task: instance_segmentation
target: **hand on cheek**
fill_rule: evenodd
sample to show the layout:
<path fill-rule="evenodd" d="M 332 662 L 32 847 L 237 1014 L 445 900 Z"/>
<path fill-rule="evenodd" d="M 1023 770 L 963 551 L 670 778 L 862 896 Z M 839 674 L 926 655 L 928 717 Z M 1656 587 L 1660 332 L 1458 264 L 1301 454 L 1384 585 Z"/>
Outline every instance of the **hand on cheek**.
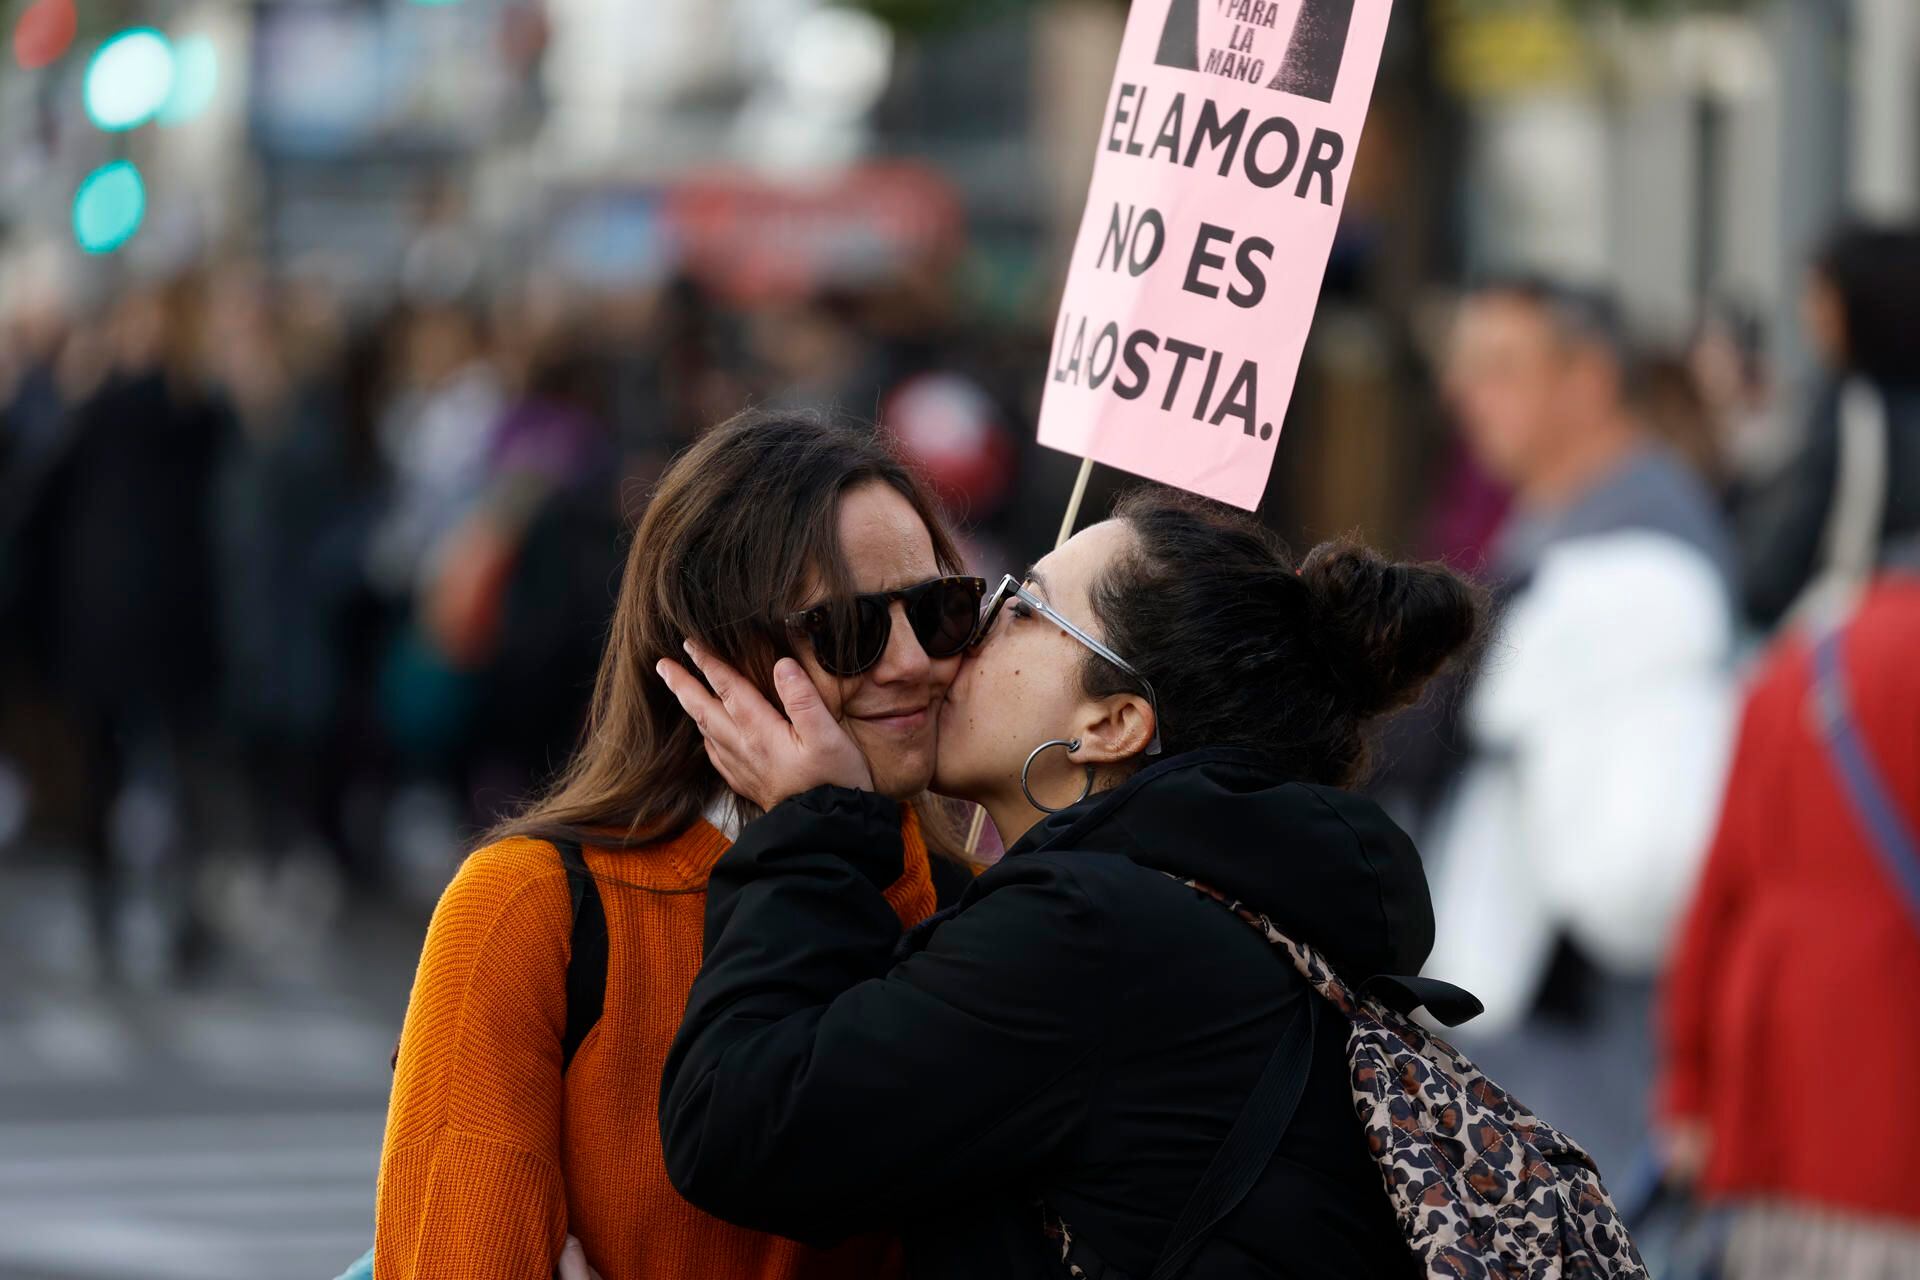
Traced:
<path fill-rule="evenodd" d="M 700 730 L 708 756 L 730 789 L 768 810 L 789 797 L 823 784 L 872 790 L 873 780 L 864 755 L 829 711 L 804 669 L 792 659 L 782 659 L 774 669 L 774 684 L 786 714 L 784 719 L 746 679 L 724 662 L 689 641 L 686 652 L 712 686 L 712 694 L 678 664 L 663 659 L 655 669 Z"/>

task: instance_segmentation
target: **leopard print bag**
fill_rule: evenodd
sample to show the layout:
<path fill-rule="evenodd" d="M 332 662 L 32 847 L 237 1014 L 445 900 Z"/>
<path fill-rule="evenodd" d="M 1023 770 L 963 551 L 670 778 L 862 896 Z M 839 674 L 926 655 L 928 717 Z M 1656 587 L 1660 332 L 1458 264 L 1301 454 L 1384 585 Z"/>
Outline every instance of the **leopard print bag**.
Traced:
<path fill-rule="evenodd" d="M 1285 938 L 1267 917 L 1194 880 L 1181 881 L 1227 906 L 1285 953 L 1314 989 L 1346 1017 L 1350 1025 L 1347 1047 L 1354 1105 L 1406 1240 L 1432 1280 L 1648 1280 L 1647 1272 L 1589 1155 L 1573 1141 L 1539 1119 L 1452 1047 L 1376 999 L 1355 994 L 1316 951 Z"/>

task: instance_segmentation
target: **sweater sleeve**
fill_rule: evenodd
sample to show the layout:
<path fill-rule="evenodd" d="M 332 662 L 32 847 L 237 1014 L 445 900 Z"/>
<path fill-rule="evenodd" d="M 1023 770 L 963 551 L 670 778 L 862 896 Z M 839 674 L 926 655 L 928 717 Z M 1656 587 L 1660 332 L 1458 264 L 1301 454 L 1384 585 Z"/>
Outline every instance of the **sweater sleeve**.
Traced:
<path fill-rule="evenodd" d="M 564 981 L 569 915 L 564 873 L 545 844 L 511 840 L 472 855 L 441 898 L 429 929 L 404 1024 L 379 1176 L 375 1237 L 377 1280 L 451 1276 L 549 1280 L 566 1234 L 567 1211 L 560 1152 L 563 1095 L 561 1047 L 565 1018 Z"/>
<path fill-rule="evenodd" d="M 1091 900 L 1069 872 L 1036 858 L 1001 866 L 976 883 L 963 909 L 939 926 L 923 949 L 894 965 L 900 926 L 880 891 L 900 873 L 901 847 L 895 803 L 869 793 L 822 788 L 786 803 L 751 825 L 713 871 L 708 892 L 705 960 L 661 1081 L 661 1122 L 668 1174 L 691 1203 L 735 1223 L 817 1244 L 898 1221 L 926 1203 L 989 1185 L 1004 1189 L 1038 1178 L 1081 1140 L 1086 1102 L 1084 1065 L 1103 1050 L 1114 983 L 1102 980 L 1104 934 Z"/>

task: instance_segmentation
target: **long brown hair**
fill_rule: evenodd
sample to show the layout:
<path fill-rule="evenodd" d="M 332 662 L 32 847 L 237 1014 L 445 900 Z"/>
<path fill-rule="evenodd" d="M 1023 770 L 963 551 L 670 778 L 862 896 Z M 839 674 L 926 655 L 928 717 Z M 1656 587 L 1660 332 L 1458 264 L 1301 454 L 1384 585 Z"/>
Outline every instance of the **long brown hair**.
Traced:
<path fill-rule="evenodd" d="M 653 669 L 663 657 L 684 662 L 683 640 L 691 637 L 752 680 L 771 699 L 771 668 L 791 650 L 778 618 L 801 607 L 811 573 L 835 596 L 853 591 L 838 539 L 837 511 L 842 493 L 869 482 L 887 483 L 910 503 L 926 525 L 942 573 L 963 573 L 961 558 L 926 487 L 877 432 L 805 412 L 746 411 L 713 428 L 667 467 L 633 537 L 581 744 L 542 797 L 486 835 L 485 843 L 511 836 L 579 840 L 604 846 L 631 848 L 675 838 L 690 828 L 724 785 L 705 754 L 700 734 Z M 952 853 L 944 809 L 924 795 L 918 805 L 929 846 Z"/>

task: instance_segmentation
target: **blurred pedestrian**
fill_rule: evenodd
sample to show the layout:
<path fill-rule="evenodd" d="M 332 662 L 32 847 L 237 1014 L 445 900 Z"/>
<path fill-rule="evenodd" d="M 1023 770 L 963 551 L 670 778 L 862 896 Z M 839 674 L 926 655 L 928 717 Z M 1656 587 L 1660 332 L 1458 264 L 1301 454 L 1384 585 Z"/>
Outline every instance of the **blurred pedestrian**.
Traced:
<path fill-rule="evenodd" d="M 1920 228 L 1849 226 L 1837 231 L 1815 257 L 1802 299 L 1807 331 L 1824 372 L 1802 445 L 1768 481 L 1756 485 L 1741 507 L 1742 595 L 1749 615 L 1758 625 L 1772 627 L 1826 583 L 1856 582 L 1872 567 L 1873 549 L 1920 531 Z"/>
<path fill-rule="evenodd" d="M 203 316 L 199 281 L 187 277 L 129 293 L 112 315 L 114 364 L 103 383 L 76 409 L 46 498 L 55 558 L 53 600 L 58 684 L 83 730 L 87 752 L 85 856 L 90 910 L 103 958 L 120 961 L 124 905 L 141 908 L 137 921 L 158 922 L 171 963 L 189 967 L 205 957 L 208 938 L 195 897 L 194 771 L 204 760 L 220 671 L 220 613 L 214 540 L 216 474 L 232 436 L 232 416 L 207 379 L 199 338 Z"/>
<path fill-rule="evenodd" d="M 408 317 L 402 337 L 402 375 L 380 427 L 380 444 L 394 479 L 389 509 L 378 530 L 371 565 L 376 581 L 396 597 L 417 589 L 430 569 L 428 558 L 441 538 L 466 516 L 484 488 L 490 449 L 505 403 L 499 371 L 492 357 L 484 318 L 471 302 L 424 302 Z"/>
<path fill-rule="evenodd" d="M 587 335 L 569 325 L 539 339 L 531 353 L 526 382 L 494 433 L 485 495 L 443 552 L 426 613 L 438 649 L 478 677 L 476 715 L 464 770 L 475 815 L 491 824 L 550 779 L 570 755 L 584 721 L 620 574 L 622 533 L 619 482 L 605 409 L 607 372 Z"/>
<path fill-rule="evenodd" d="M 456 782 L 462 741 L 471 730 L 477 693 L 471 671 L 436 646 L 423 614 L 458 533 L 485 495 L 490 451 L 505 408 L 504 392 L 483 316 L 469 300 L 422 302 L 406 319 L 402 335 L 402 375 L 380 424 L 380 444 L 391 479 L 386 505 L 372 534 L 367 565 L 370 584 L 390 603 L 393 625 L 381 662 L 379 696 L 382 725 L 408 772 L 422 779 L 414 794 L 425 797 Z"/>
<path fill-rule="evenodd" d="M 1920 1190 L 1908 1163 L 1920 1140 L 1920 1114 L 1900 1096 L 1920 1057 L 1915 991 L 1920 991 L 1920 736 L 1920 539 L 1893 550 L 1885 571 L 1849 616 L 1793 631 L 1770 650 L 1750 691 L 1713 848 L 1680 937 L 1665 993 L 1661 1113 L 1671 1177 L 1732 1215 L 1726 1259 L 1730 1280 L 1881 1280 L 1920 1275 Z M 1850 1091 L 1893 1084 L 1892 1105 L 1877 1105 Z"/>
<path fill-rule="evenodd" d="M 369 432 L 355 428 L 351 361 L 359 361 L 337 303 L 315 284 L 273 286 L 250 278 L 230 281 L 218 300 L 218 360 L 241 426 L 222 477 L 220 516 L 227 727 L 245 784 L 253 837 L 282 892 L 257 923 L 278 935 L 284 923 L 266 919 L 272 908 L 310 914 L 322 896 L 309 892 L 316 876 L 328 876 L 348 864 L 347 839 L 339 824 L 344 786 L 336 746 L 350 704 L 347 617 L 363 581 L 363 563 L 380 493 L 380 475 Z"/>
<path fill-rule="evenodd" d="M 1631 412 L 1620 323 L 1607 298 L 1549 282 L 1521 279 L 1477 290 L 1461 307 L 1446 382 L 1464 436 L 1480 463 L 1515 490 L 1515 506 L 1497 538 L 1491 568 L 1504 609 L 1499 632 L 1460 709 L 1466 759 L 1436 829 L 1436 970 L 1481 995 L 1487 1011 L 1459 1040 L 1491 1074 L 1591 1147 L 1603 1170 L 1621 1171 L 1645 1134 L 1643 1087 L 1651 1075 L 1651 983 L 1707 842 L 1731 729 L 1729 545 L 1711 495 L 1699 477 Z"/>
<path fill-rule="evenodd" d="M 58 364 L 69 326 L 64 296 L 52 285 L 32 289 L 29 282 L 8 282 L 20 288 L 20 296 L 9 298 L 6 311 L 0 314 L 0 494 L 5 497 L 10 514 L 29 500 L 59 444 L 66 409 Z"/>
<path fill-rule="evenodd" d="M 70 330 L 70 317 L 57 270 L 46 264 L 41 271 L 18 268 L 4 281 L 7 294 L 0 315 L 0 849 L 12 843 L 27 824 L 35 779 L 16 759 L 50 732 L 46 687 L 54 649 L 50 601 L 54 590 L 52 550 L 44 507 L 50 475 L 59 456 L 69 408 L 59 362 Z"/>

